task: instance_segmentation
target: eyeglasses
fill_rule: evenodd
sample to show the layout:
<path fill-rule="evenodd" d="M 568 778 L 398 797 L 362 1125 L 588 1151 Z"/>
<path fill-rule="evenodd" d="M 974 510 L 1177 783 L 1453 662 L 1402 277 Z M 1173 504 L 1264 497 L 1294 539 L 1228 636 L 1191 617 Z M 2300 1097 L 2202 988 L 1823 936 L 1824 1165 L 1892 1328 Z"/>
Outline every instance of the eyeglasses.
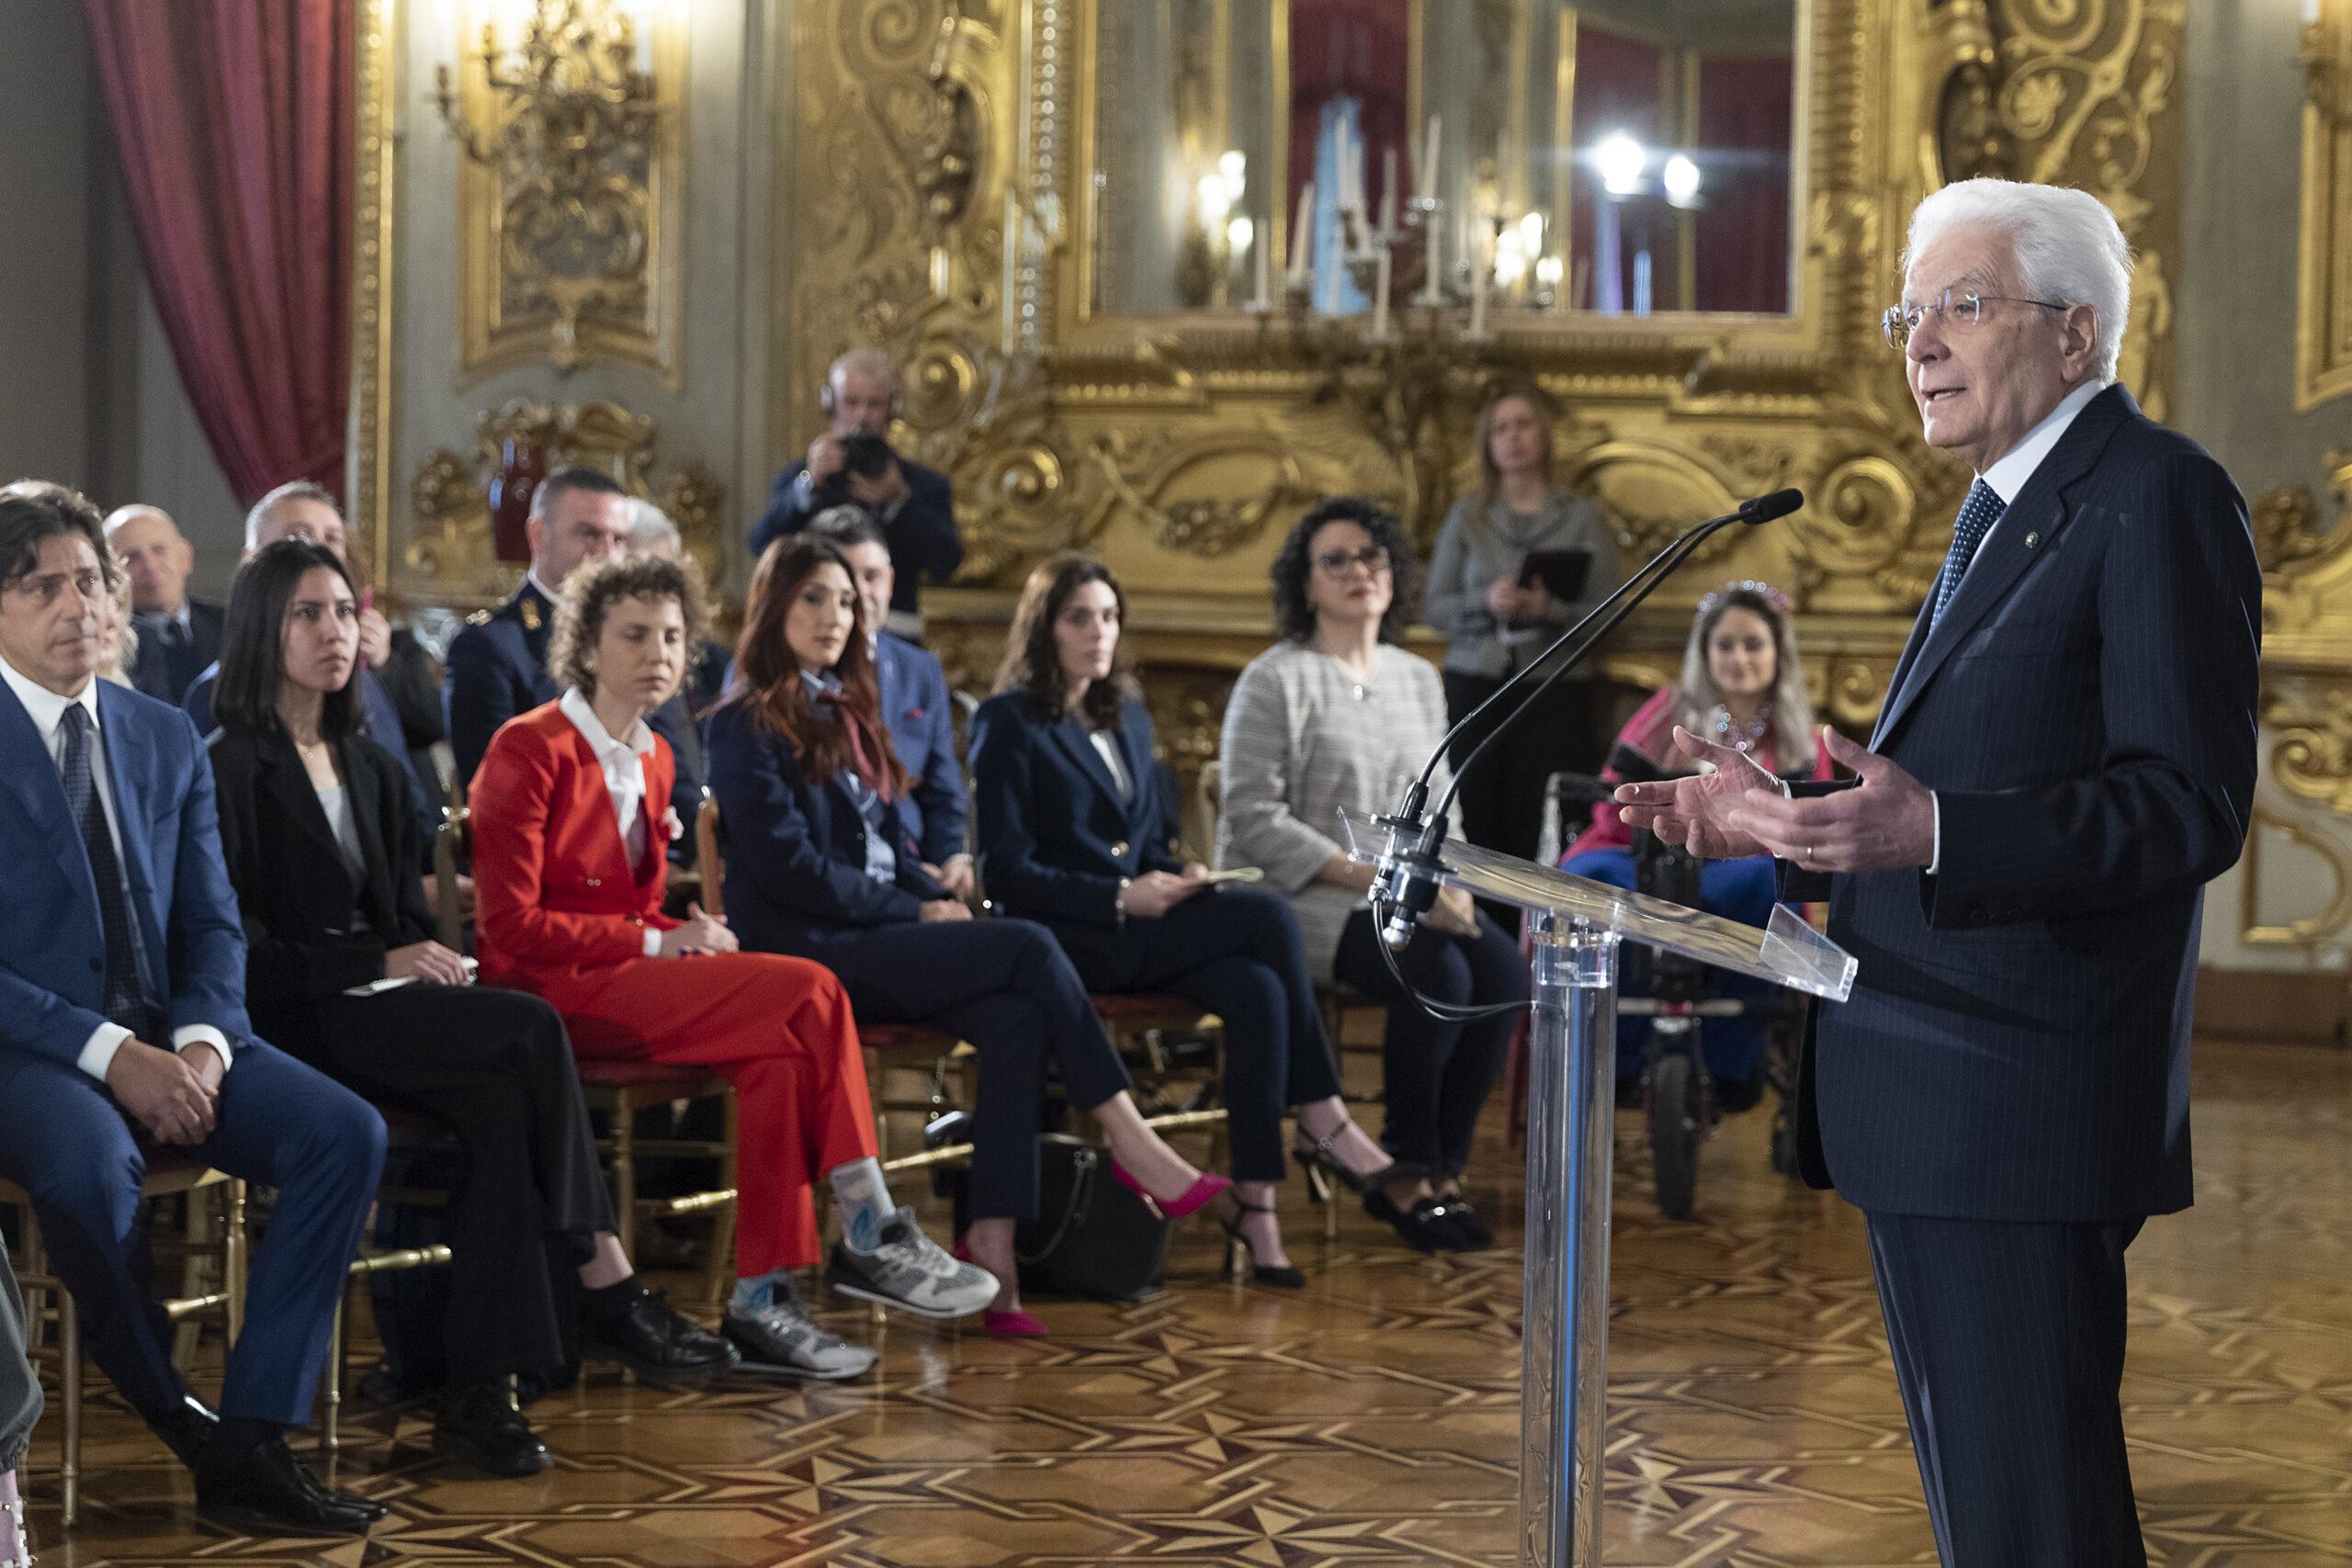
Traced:
<path fill-rule="evenodd" d="M 1375 576 L 1390 567 L 1390 554 L 1385 547 L 1373 545 L 1357 551 L 1335 550 L 1320 553 L 1315 558 L 1317 566 L 1326 572 L 1335 575 L 1342 574 L 1354 566 L 1363 566 Z"/>
<path fill-rule="evenodd" d="M 1889 344 L 1901 351 L 1925 317 L 1932 313 L 1942 313 L 1947 326 L 1972 327 L 1981 321 L 1984 305 L 1993 302 L 2015 302 L 2062 311 L 2069 308 L 2066 304 L 2031 299 L 1953 291 L 1948 288 L 1931 303 L 1921 305 L 1900 304 L 1888 307 L 1883 316 L 1883 329 Z"/>

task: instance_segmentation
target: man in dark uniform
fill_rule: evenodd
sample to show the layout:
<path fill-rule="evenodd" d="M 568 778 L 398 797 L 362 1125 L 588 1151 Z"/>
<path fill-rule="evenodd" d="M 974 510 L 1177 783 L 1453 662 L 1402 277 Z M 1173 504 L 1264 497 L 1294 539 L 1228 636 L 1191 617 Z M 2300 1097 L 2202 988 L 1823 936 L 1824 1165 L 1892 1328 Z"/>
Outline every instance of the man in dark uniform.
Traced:
<path fill-rule="evenodd" d="M 467 786 L 497 729 L 508 719 L 561 695 L 546 665 L 558 593 L 569 574 L 585 561 L 627 554 L 631 523 L 627 492 L 607 472 L 575 465 L 552 473 L 535 491 L 526 529 L 533 555 L 524 583 L 506 604 L 495 611 L 477 614 L 448 649 L 444 683 L 448 731 L 459 784 Z M 673 696 L 648 718 L 652 729 L 668 742 L 676 761 L 676 780 L 671 802 L 685 829 L 672 841 L 671 857 L 681 864 L 691 863 L 694 849 L 693 825 L 704 794 L 706 772 L 700 737 L 682 697 Z"/>

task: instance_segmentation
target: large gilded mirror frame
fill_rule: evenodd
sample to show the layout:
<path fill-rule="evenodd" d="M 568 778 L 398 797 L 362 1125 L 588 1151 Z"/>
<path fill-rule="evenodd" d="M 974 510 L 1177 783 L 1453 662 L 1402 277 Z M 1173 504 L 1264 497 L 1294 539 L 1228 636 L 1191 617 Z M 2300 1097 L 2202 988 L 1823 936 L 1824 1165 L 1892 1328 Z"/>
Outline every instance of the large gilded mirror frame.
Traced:
<path fill-rule="evenodd" d="M 1483 394 L 1504 379 L 1532 379 L 1565 408 L 1559 442 L 1572 479 L 1599 495 L 1635 552 L 1753 492 L 1795 483 L 1810 499 L 1790 526 L 1734 538 L 1668 589 L 1618 648 L 1612 672 L 1635 683 L 1664 678 L 1679 649 L 1690 604 L 1712 578 L 1757 575 L 1785 585 L 1800 605 L 1812 676 L 1833 718 L 1866 726 L 1942 552 L 1965 476 L 1922 445 L 1896 363 L 1878 333 L 1909 207 L 1944 180 L 1982 173 L 2083 186 L 2115 207 L 2142 255 L 2125 379 L 2159 412 L 2172 377 L 2170 277 L 2177 244 L 2179 1 L 1804 0 L 1799 8 L 1801 235 L 1795 309 L 1787 318 L 1498 316 L 1491 343 L 1464 344 L 1458 320 L 1405 320 L 1392 343 L 1367 344 L 1361 329 L 1231 309 L 1144 321 L 1088 318 L 1078 222 L 1090 183 L 1083 78 L 1100 0 L 827 0 L 797 8 L 791 51 L 793 120 L 778 145 L 775 450 L 795 451 L 819 424 L 813 396 L 831 356 L 858 342 L 888 344 L 911 369 L 901 437 L 953 475 L 970 556 L 957 587 L 926 595 L 934 638 L 956 675 L 983 681 L 1026 566 L 1059 547 L 1097 550 L 1124 575 L 1144 662 L 1180 673 L 1154 688 L 1165 736 L 1181 758 L 1211 753 L 1224 685 L 1268 637 L 1265 573 L 1283 528 L 1317 494 L 1366 491 L 1396 503 L 1424 543 L 1475 466 L 1469 429 Z"/>
<path fill-rule="evenodd" d="M 2125 378 L 2154 412 L 2167 402 L 2181 134 L 2175 80 L 2183 28 L 2181 0 L 1799 0 L 1796 297 L 1786 317 L 1632 317 L 1498 312 L 1489 342 L 1465 343 L 1461 313 L 1404 314 L 1389 341 L 1369 342 L 1361 321 L 1225 309 L 1140 322 L 1085 317 L 1077 213 L 1089 186 L 1081 96 L 1100 0 L 805 0 L 779 14 L 775 64 L 767 449 L 779 466 L 820 426 L 815 395 L 829 360 L 854 344 L 884 344 L 908 367 L 899 442 L 953 476 L 969 557 L 956 584 L 926 594 L 934 641 L 961 682 L 985 683 L 1021 575 L 1046 553 L 1073 545 L 1101 552 L 1129 584 L 1134 626 L 1169 748 L 1184 767 L 1213 754 L 1225 687 L 1270 635 L 1265 571 L 1283 528 L 1318 494 L 1369 491 L 1395 504 L 1424 543 L 1475 468 L 1470 426 L 1485 393 L 1504 381 L 1533 381 L 1562 407 L 1557 443 L 1569 477 L 1600 499 L 1633 552 L 1744 495 L 1794 483 L 1810 501 L 1787 525 L 1727 539 L 1627 629 L 1611 668 L 1634 685 L 1667 676 L 1695 597 L 1713 578 L 1760 575 L 1784 586 L 1800 605 L 1812 679 L 1831 717 L 1866 726 L 1947 538 L 1963 475 L 1924 445 L 1876 316 L 1893 290 L 1904 215 L 1934 185 L 1981 172 L 2084 186 L 2116 208 L 2141 254 Z M 415 553 L 409 499 L 388 463 L 395 90 L 390 0 L 360 0 L 352 493 L 358 536 L 413 596 L 465 596 Z"/>

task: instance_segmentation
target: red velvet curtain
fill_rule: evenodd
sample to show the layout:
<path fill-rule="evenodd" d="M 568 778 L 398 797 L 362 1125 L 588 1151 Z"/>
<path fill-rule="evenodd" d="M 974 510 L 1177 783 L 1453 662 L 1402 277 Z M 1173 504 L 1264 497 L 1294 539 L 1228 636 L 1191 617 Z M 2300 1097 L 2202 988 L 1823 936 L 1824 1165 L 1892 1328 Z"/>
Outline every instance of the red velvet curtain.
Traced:
<path fill-rule="evenodd" d="M 1702 310 L 1782 313 L 1790 310 L 1791 240 L 1789 203 L 1792 113 L 1792 61 L 1784 57 L 1704 57 L 1700 63 L 1699 141 L 1708 175 L 1695 229 L 1696 305 Z"/>
<path fill-rule="evenodd" d="M 87 17 L 146 272 L 182 378 L 218 461 L 237 495 L 248 503 L 277 484 L 302 477 L 342 491 L 348 393 L 354 114 L 354 18 L 349 0 L 85 0 Z"/>
<path fill-rule="evenodd" d="M 1400 207 L 1411 180 L 1406 118 L 1410 65 L 1408 20 L 1404 7 L 1378 0 L 1293 0 L 1290 16 L 1290 98 L 1293 118 L 1283 212 L 1293 212 L 1305 182 L 1314 177 L 1321 112 L 1328 99 L 1351 96 L 1360 102 L 1359 130 L 1364 144 L 1363 197 L 1372 216 L 1380 212 L 1384 193 L 1385 150 L 1396 153 Z"/>

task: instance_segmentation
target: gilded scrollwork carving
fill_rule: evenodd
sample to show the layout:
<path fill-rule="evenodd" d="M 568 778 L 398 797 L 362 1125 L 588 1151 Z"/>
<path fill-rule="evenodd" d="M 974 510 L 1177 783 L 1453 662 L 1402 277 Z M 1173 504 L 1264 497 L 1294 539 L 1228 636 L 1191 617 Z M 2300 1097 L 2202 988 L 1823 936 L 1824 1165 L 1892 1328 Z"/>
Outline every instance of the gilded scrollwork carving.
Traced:
<path fill-rule="evenodd" d="M 2340 840 L 2257 806 L 2253 812 L 2240 874 L 2241 942 L 2249 945 L 2312 946 L 2334 937 L 2352 922 L 2352 859 Z M 2276 921 L 2261 919 L 2271 858 L 2265 842 L 2276 835 L 2309 852 L 2328 874 L 2328 892 L 2315 911 Z"/>
<path fill-rule="evenodd" d="M 1314 498 L 1296 455 L 1271 432 L 1220 428 L 1187 438 L 1153 437 L 1138 441 L 1122 430 L 1103 432 L 1091 442 L 1087 454 L 1114 502 L 1145 524 L 1156 547 L 1177 553 L 1207 558 L 1223 556 L 1261 534 L 1272 515 L 1284 506 Z M 1263 466 L 1268 476 L 1262 486 L 1236 494 L 1170 495 L 1187 471 L 1212 466 L 1226 467 L 1237 460 Z"/>
<path fill-rule="evenodd" d="M 2290 794 L 2341 813 L 2352 814 L 2352 688 L 2340 680 L 2298 676 L 2273 676 L 2267 683 L 2260 701 L 2260 719 L 2273 738 L 2268 760 L 2271 776 Z"/>
<path fill-rule="evenodd" d="M 2258 494 L 2250 505 L 2250 519 L 2257 557 L 2267 573 L 2276 573 L 2320 553 L 2324 544 L 2315 500 L 2308 485 L 2273 487 Z"/>
<path fill-rule="evenodd" d="M 677 464 L 659 489 L 654 480 L 659 428 L 655 421 L 608 401 L 567 404 L 519 398 L 480 415 L 471 456 L 439 448 L 427 453 L 410 482 L 410 506 L 414 518 L 405 558 L 410 570 L 434 581 L 455 600 L 485 600 L 508 591 L 515 572 L 496 559 L 491 526 L 489 487 L 509 442 L 545 453 L 550 468 L 578 462 L 612 473 L 631 493 L 656 502 L 679 527 L 684 546 L 716 583 L 726 563 L 727 494 L 724 486 L 699 458 Z"/>
<path fill-rule="evenodd" d="M 2302 31 L 2301 44 L 2306 76 L 2306 102 L 2303 118 L 2296 377 L 2297 408 L 2304 411 L 2352 391 L 2352 287 L 2342 261 L 2352 243 L 2352 5 L 2344 0 L 2323 0 Z"/>
<path fill-rule="evenodd" d="M 536 0 L 515 32 L 502 36 L 495 21 L 483 22 L 481 47 L 460 62 L 454 87 L 449 68 L 442 67 L 437 96 L 442 115 L 465 150 L 459 183 L 462 266 L 460 375 L 468 380 L 542 357 L 561 373 L 595 359 L 641 364 L 675 384 L 683 304 L 682 256 L 684 33 L 674 17 L 649 21 L 651 70 L 639 70 L 636 17 L 613 0 Z"/>

